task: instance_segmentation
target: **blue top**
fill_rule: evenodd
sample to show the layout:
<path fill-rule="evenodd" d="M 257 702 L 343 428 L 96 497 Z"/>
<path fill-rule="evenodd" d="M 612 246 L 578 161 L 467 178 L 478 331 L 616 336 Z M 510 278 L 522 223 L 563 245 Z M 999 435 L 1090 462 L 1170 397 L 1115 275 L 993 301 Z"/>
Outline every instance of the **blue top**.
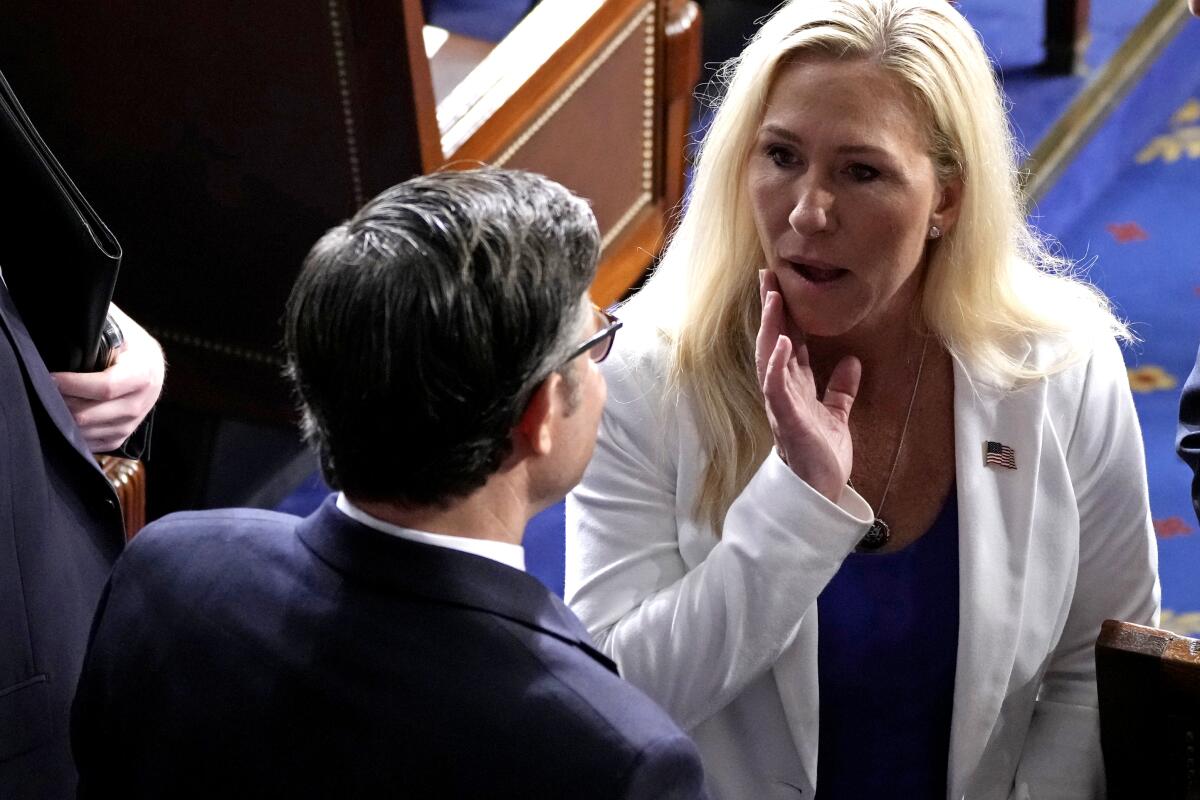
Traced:
<path fill-rule="evenodd" d="M 841 800 L 882 797 L 945 798 L 958 635 L 958 517 L 954 487 L 930 530 L 903 550 L 880 554 L 851 554 L 818 599 L 820 721 L 817 790 L 818 800 Z"/>

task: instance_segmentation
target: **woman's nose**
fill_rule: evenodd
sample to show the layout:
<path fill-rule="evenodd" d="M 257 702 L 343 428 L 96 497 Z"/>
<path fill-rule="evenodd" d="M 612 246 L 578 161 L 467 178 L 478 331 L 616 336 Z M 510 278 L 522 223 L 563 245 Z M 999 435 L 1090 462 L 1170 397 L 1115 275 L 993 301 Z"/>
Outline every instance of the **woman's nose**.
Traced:
<path fill-rule="evenodd" d="M 834 222 L 834 194 L 815 182 L 806 182 L 800 188 L 794 205 L 789 215 L 789 224 L 797 234 L 808 235 L 829 230 Z"/>

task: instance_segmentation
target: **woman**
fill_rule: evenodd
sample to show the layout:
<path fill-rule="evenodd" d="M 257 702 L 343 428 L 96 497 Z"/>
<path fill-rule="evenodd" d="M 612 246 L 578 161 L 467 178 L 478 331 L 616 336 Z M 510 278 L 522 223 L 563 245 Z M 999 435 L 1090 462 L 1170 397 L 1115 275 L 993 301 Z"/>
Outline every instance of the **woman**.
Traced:
<path fill-rule="evenodd" d="M 700 154 L 690 203 L 657 273 L 625 310 L 626 334 L 606 366 L 610 392 L 595 458 L 568 506 L 567 599 L 624 676 L 656 698 L 695 737 L 704 758 L 709 789 L 718 798 L 837 797 L 1093 797 L 1103 793 L 1093 647 L 1102 620 L 1110 616 L 1153 625 L 1158 615 L 1158 584 L 1140 435 L 1116 339 L 1128 334 L 1097 292 L 1069 275 L 1024 224 L 1007 121 L 988 61 L 974 32 L 945 0 L 794 0 L 775 13 L 740 57 Z"/>

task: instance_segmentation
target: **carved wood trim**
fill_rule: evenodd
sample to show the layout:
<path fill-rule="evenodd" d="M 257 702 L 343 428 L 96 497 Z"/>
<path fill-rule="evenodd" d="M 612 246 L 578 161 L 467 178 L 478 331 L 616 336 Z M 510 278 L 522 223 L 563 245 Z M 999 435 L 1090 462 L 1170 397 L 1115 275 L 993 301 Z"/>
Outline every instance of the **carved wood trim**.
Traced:
<path fill-rule="evenodd" d="M 640 208 L 627 225 L 619 247 L 613 249 L 602 261 L 590 291 L 593 301 L 602 307 L 607 307 L 622 299 L 632 285 L 638 282 L 662 246 L 663 242 L 665 212 L 661 204 L 656 203 Z"/>
<path fill-rule="evenodd" d="M 145 468 L 141 461 L 113 456 L 103 455 L 96 457 L 101 469 L 116 493 L 118 498 L 124 524 L 126 541 L 130 540 L 145 525 L 146 509 L 146 491 Z"/>

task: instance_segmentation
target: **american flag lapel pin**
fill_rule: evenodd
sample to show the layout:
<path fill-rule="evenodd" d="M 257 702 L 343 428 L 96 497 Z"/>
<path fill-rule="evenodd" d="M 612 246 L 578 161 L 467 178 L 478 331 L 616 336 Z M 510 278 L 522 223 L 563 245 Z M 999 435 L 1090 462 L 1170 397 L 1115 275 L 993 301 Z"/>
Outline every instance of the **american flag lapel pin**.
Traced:
<path fill-rule="evenodd" d="M 1017 467 L 1015 457 L 1015 451 L 1010 447 L 999 442 L 991 441 L 985 441 L 985 455 L 984 460 L 985 466 L 997 466 L 1015 470 Z"/>

